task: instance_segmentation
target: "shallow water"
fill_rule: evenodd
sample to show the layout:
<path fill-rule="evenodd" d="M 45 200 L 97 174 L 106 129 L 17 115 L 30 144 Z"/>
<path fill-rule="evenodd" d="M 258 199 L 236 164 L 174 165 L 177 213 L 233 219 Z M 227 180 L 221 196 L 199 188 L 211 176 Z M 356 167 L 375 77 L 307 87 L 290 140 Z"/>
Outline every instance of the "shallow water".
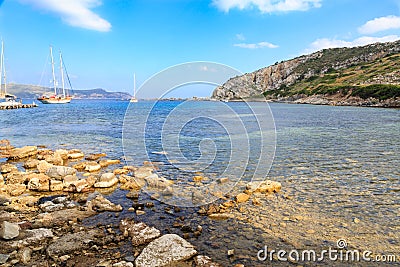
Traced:
<path fill-rule="evenodd" d="M 278 104 L 270 104 L 276 127 L 276 153 L 268 178 L 282 183 L 284 193 L 292 197 L 297 206 L 335 220 L 349 222 L 357 218 L 362 221 L 364 228 L 374 229 L 376 238 L 390 236 L 390 243 L 399 246 L 400 214 L 400 110 L 368 108 Z M 174 135 L 163 125 L 168 114 L 183 102 L 160 102 L 152 111 L 143 131 L 137 129 L 154 102 L 139 102 L 134 114 L 129 112 L 124 124 L 124 119 L 129 103 L 120 101 L 86 100 L 74 100 L 70 105 L 42 105 L 38 108 L 0 111 L 0 139 L 7 138 L 16 146 L 43 144 L 51 148 L 79 148 L 86 153 L 105 152 L 111 158 L 126 158 L 129 163 L 139 165 L 145 160 L 161 162 L 159 173 L 181 185 L 189 184 L 192 173 L 199 170 L 213 182 L 228 168 L 237 168 L 240 174 L 244 165 L 244 180 L 252 179 L 260 152 L 260 131 L 251 119 L 253 115 L 244 103 L 228 103 L 236 115 L 228 115 L 215 102 L 193 102 L 180 108 L 185 113 L 199 118 L 180 127 L 178 149 L 174 150 L 174 139 L 165 138 L 165 144 L 159 141 L 164 137 L 159 133 Z M 249 223 L 236 220 L 213 221 L 206 217 L 196 215 L 197 208 L 183 208 L 177 212 L 164 212 L 170 206 L 159 203 L 154 209 L 136 218 L 157 226 L 165 232 L 180 232 L 170 226 L 178 217 L 184 216 L 187 224 L 204 226 L 204 233 L 199 237 L 190 240 L 205 254 L 226 265 L 241 262 L 256 266 L 255 254 L 266 241 L 264 236 L 265 230 L 253 226 Z M 105 223 L 116 224 L 120 218 L 134 215 L 126 211 L 133 203 L 125 197 L 125 191 L 118 190 L 108 195 L 112 200 L 122 204 L 125 208 L 118 219 L 108 213 L 101 214 L 87 223 L 94 224 L 100 221 Z M 245 125 L 247 136 L 238 131 L 230 136 L 226 126 L 209 119 L 210 115 L 219 117 L 225 123 L 233 118 L 236 124 L 238 117 Z M 270 156 L 274 153 L 273 131 L 268 133 L 268 142 L 266 146 Z M 226 249 L 234 248 L 242 254 L 237 260 L 227 257 Z M 246 141 L 239 147 L 232 147 L 233 138 Z M 239 159 L 233 167 L 229 165 L 233 152 Z M 174 152 L 180 152 L 185 158 L 172 158 Z M 145 202 L 151 199 L 143 193 L 139 201 Z M 260 215 L 269 214 L 268 207 L 259 210 Z M 171 148 L 168 155 L 151 153 L 164 151 Z M 269 241 L 278 246 L 282 243 L 276 238 Z M 266 173 L 270 167 L 266 163 L 262 171 Z M 145 151 L 134 150 L 144 144 Z M 181 124 L 179 120 L 171 120 L 169 126 L 175 122 Z M 385 251 L 385 242 L 379 249 Z"/>

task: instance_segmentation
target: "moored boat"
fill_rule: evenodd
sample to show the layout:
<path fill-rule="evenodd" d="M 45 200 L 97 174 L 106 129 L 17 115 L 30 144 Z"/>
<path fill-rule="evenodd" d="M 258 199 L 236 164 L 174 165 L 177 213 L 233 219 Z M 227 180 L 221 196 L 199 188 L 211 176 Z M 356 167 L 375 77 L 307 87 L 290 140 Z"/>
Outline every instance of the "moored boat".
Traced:
<path fill-rule="evenodd" d="M 55 75 L 54 64 L 54 60 L 53 55 L 52 46 L 50 46 L 50 54 L 52 70 L 52 79 L 54 91 L 54 95 L 44 95 L 40 97 L 37 98 L 37 100 L 44 104 L 63 104 L 70 103 L 72 99 L 72 96 L 68 95 L 68 91 L 65 87 L 64 72 L 64 64 L 61 51 L 60 52 L 60 66 L 61 82 L 62 86 L 61 91 L 62 89 L 61 94 L 58 94 L 57 81 Z M 67 77 L 70 87 L 72 87 L 68 75 L 68 73 L 66 73 Z"/>

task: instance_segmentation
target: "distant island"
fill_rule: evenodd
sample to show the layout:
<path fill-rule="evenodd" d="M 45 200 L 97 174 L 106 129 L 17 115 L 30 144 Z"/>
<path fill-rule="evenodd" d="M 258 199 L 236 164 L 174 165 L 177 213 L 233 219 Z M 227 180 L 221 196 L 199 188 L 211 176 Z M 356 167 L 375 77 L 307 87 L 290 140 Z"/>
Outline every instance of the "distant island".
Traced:
<path fill-rule="evenodd" d="M 51 94 L 54 90 L 51 88 L 33 85 L 17 84 L 9 83 L 11 84 L 7 84 L 7 89 L 9 93 L 17 96 L 22 99 L 35 99 L 40 96 L 44 94 Z M 79 90 L 73 90 L 71 93 L 74 99 L 122 99 L 127 100 L 133 97 L 129 93 L 121 92 L 109 92 L 104 89 L 100 88 L 95 89 Z"/>
<path fill-rule="evenodd" d="M 270 66 L 256 71 L 232 78 L 214 90 L 212 99 L 234 101 L 248 99 L 253 100 L 262 99 L 283 102 L 329 105 L 371 106 L 384 107 L 400 107 L 400 41 L 395 42 L 379 43 L 358 47 L 325 49 L 311 54 L 280 62 Z"/>

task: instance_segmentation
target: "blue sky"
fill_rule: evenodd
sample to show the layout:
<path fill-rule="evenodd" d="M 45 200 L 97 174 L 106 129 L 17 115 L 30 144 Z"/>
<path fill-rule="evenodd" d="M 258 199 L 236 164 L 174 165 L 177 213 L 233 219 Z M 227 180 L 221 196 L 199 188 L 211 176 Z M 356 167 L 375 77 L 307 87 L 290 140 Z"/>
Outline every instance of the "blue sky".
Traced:
<path fill-rule="evenodd" d="M 400 39 L 400 0 L 183 0 L 4 0 L 0 7 L 0 35 L 5 43 L 7 73 L 9 82 L 29 84 L 39 84 L 42 71 L 47 58 L 49 43 L 57 50 L 61 48 L 73 85 L 75 89 L 104 88 L 111 91 L 125 91 L 132 92 L 132 74 L 136 73 L 138 85 L 156 73 L 170 66 L 191 61 L 210 61 L 225 64 L 244 72 L 249 72 L 303 54 L 330 47 L 362 45 L 379 41 L 391 41 Z M 146 96 L 150 97 L 152 92 L 147 92 Z"/>

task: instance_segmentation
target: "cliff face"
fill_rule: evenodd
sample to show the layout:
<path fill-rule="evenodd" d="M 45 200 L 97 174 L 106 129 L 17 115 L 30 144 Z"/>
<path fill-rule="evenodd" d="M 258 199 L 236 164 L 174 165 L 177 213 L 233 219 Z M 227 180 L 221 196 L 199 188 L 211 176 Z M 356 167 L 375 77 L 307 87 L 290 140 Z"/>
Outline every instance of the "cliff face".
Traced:
<path fill-rule="evenodd" d="M 378 43 L 360 47 L 327 49 L 278 63 L 256 71 L 232 78 L 222 85 L 216 88 L 213 93 L 212 98 L 217 99 L 226 99 L 230 100 L 260 97 L 271 91 L 278 92 L 279 90 L 287 92 L 290 91 L 294 93 L 300 90 L 311 90 L 311 92 L 321 84 L 336 85 L 390 84 L 400 84 L 399 76 L 400 70 L 400 57 L 394 57 L 392 56 L 400 53 L 400 41 L 395 42 L 383 43 Z M 390 63 L 384 66 L 383 58 Z M 383 68 L 375 68 L 376 65 Z M 365 71 L 361 71 L 364 67 Z M 279 97 L 278 93 L 275 97 Z M 273 98 L 271 94 L 268 95 Z"/>

